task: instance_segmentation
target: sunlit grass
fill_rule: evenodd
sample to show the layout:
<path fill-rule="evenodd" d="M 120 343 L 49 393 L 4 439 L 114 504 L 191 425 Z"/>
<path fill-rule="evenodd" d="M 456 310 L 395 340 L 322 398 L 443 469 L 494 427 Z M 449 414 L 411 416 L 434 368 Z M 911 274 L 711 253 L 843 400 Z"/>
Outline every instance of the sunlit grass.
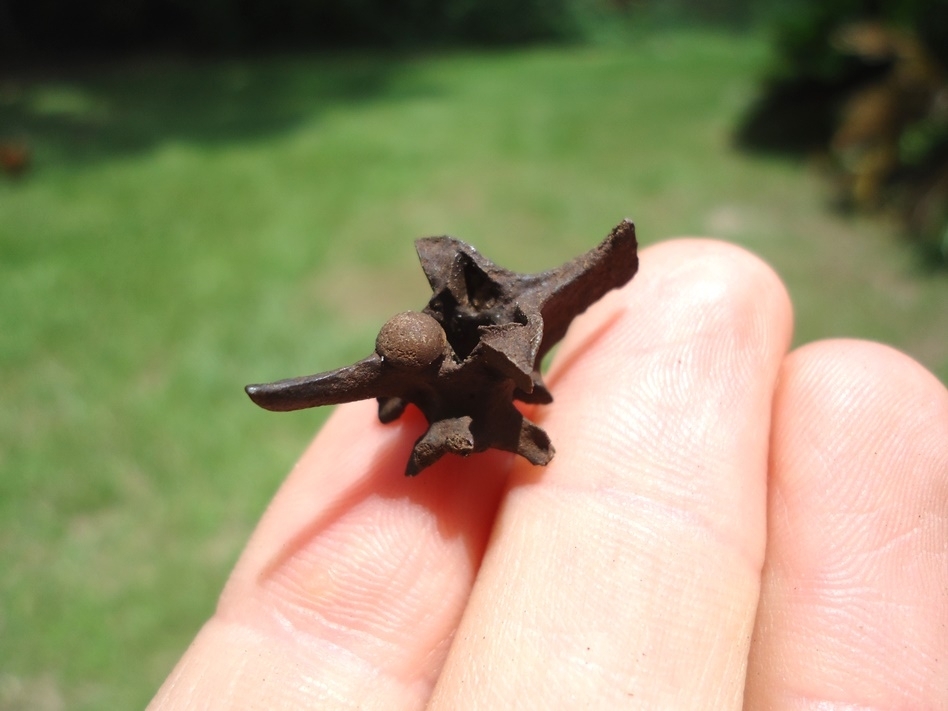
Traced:
<path fill-rule="evenodd" d="M 728 136 L 767 54 L 758 40 L 691 31 L 644 36 L 629 46 L 416 57 L 362 56 L 276 58 L 191 65 L 163 62 L 0 88 L 1 129 L 28 136 L 34 150 L 34 168 L 22 181 L 0 180 L 0 501 L 0 710 L 48 696 L 73 709 L 141 707 L 209 613 L 228 570 L 266 502 L 326 412 L 271 415 L 251 406 L 240 388 L 249 382 L 332 368 L 369 352 L 378 325 L 393 312 L 422 305 L 428 293 L 410 243 L 418 236 L 448 233 L 468 239 L 495 260 L 521 270 L 548 268 L 597 242 L 623 216 L 633 217 L 646 244 L 677 234 L 712 234 L 745 244 L 781 271 L 797 303 L 798 341 L 833 335 L 883 338 L 912 353 L 948 381 L 948 280 L 917 269 L 913 252 L 882 223 L 844 220 L 827 211 L 821 178 L 806 167 L 737 155 Z"/>

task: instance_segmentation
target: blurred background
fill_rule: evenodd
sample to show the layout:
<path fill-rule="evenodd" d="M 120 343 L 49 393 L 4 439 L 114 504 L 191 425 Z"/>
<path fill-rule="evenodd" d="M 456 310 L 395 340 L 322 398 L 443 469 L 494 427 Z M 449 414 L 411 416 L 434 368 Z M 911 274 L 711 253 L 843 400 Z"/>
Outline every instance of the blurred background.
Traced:
<path fill-rule="evenodd" d="M 654 0 L 40 0 L 0 0 L 0 552 L 0 711 L 140 708 L 147 702 L 212 609 L 226 576 L 264 506 L 328 412 L 273 415 L 250 405 L 243 384 L 330 369 L 370 353 L 378 327 L 394 312 L 423 306 L 429 293 L 411 244 L 416 237 L 449 233 L 470 241 L 493 260 L 522 272 L 550 268 L 599 242 L 622 217 L 634 218 L 644 244 L 683 234 L 713 235 L 753 249 L 781 272 L 796 303 L 796 343 L 837 335 L 892 342 L 948 381 L 948 0 Z"/>

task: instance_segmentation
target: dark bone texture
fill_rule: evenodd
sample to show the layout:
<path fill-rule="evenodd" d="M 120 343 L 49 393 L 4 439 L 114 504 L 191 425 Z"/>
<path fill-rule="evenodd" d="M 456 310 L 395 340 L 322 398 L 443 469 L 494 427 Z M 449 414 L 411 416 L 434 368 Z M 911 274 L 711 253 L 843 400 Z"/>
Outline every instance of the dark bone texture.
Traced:
<path fill-rule="evenodd" d="M 245 387 L 254 403 L 268 410 L 285 411 L 378 398 L 380 420 L 387 423 L 399 417 L 410 402 L 419 408 L 430 426 L 415 443 L 405 473 L 414 476 L 449 452 L 464 456 L 491 448 L 514 452 L 537 465 L 546 465 L 555 453 L 547 433 L 520 413 L 513 401 L 548 405 L 553 400 L 539 370 L 544 355 L 564 336 L 572 320 L 609 291 L 627 283 L 639 268 L 634 224 L 627 219 L 618 225 L 599 246 L 555 269 L 535 274 L 520 274 L 498 267 L 464 242 L 447 236 L 418 239 L 416 250 L 433 295 L 422 311 L 397 314 L 381 328 L 373 354 L 355 364 L 328 372 Z"/>

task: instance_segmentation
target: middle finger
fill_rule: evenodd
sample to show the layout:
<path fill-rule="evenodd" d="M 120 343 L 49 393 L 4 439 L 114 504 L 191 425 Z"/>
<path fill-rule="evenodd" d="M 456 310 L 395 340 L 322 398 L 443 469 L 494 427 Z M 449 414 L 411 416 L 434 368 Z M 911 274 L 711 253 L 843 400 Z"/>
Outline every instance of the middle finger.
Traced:
<path fill-rule="evenodd" d="M 764 552 L 767 451 L 771 400 L 777 370 L 788 345 L 792 319 L 786 292 L 770 268 L 740 249 L 712 242 L 676 241 L 643 252 L 641 271 L 631 285 L 607 298 L 576 324 L 551 375 L 556 401 L 544 423 L 560 452 L 544 473 L 523 466 L 515 472 L 467 608 L 434 695 L 431 708 L 489 708 L 574 706 L 616 708 L 631 704 L 665 708 L 739 708 Z"/>

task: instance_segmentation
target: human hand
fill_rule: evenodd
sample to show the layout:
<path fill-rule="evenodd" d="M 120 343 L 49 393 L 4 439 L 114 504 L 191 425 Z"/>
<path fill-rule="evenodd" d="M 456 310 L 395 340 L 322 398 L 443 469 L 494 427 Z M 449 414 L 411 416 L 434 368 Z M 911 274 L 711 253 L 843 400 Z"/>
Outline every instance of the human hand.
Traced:
<path fill-rule="evenodd" d="M 639 276 L 576 320 L 547 377 L 555 402 L 530 414 L 552 437 L 558 455 L 543 469 L 500 451 L 442 460 L 413 480 L 403 477 L 404 461 L 425 423 L 415 410 L 389 426 L 376 422 L 374 401 L 340 406 L 276 495 L 227 584 L 214 617 L 205 625 L 149 708 L 488 709 L 620 708 L 763 709 L 948 708 L 948 391 L 916 362 L 882 345 L 849 341 L 816 342 L 787 355 L 793 321 L 788 295 L 770 268 L 733 245 L 681 239 L 643 250 Z"/>

